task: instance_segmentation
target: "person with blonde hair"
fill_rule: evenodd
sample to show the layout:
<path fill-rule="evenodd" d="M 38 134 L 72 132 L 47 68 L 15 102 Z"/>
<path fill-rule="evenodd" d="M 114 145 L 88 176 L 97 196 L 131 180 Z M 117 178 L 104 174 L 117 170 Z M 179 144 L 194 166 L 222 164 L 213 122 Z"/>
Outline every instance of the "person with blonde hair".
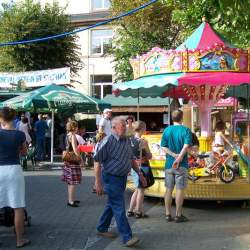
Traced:
<path fill-rule="evenodd" d="M 5 107 L 0 112 L 0 121 L 1 125 L 0 134 L 0 192 L 0 208 L 6 207 L 10 207 L 14 209 L 14 221 L 16 236 L 16 247 L 20 248 L 30 244 L 30 240 L 23 238 L 24 226 L 24 218 L 25 196 L 25 182 L 24 177 L 20 163 L 20 155 L 25 155 L 27 151 L 26 138 L 24 132 L 16 130 L 13 126 L 13 122 L 16 115 L 16 112 L 12 109 Z"/>
<path fill-rule="evenodd" d="M 148 143 L 145 139 L 141 138 L 146 129 L 146 126 L 145 122 L 141 121 L 136 121 L 133 125 L 134 130 L 134 134 L 130 139 L 132 150 L 137 160 L 139 165 L 144 166 L 142 165 L 149 166 L 149 161 L 152 157 L 152 155 L 149 148 Z M 136 188 L 131 198 L 129 210 L 128 209 L 127 215 L 128 217 L 135 216 L 135 218 L 144 218 L 149 217 L 144 213 L 143 206 L 144 196 L 144 192 L 145 188 L 140 187 L 139 182 L 139 177 L 137 173 L 132 169 L 131 171 L 131 175 L 132 175 L 135 187 Z"/>
<path fill-rule="evenodd" d="M 64 161 L 62 180 L 67 183 L 68 187 L 68 201 L 67 205 L 71 207 L 77 207 L 80 202 L 79 200 L 75 200 L 75 196 L 76 186 L 77 185 L 81 183 L 82 175 L 81 168 L 84 165 L 83 160 L 77 147 L 78 145 L 76 134 L 78 130 L 78 125 L 76 121 L 69 121 L 66 126 L 67 133 L 66 138 L 66 146 L 68 150 L 68 151 L 73 152 L 77 156 L 79 160 L 72 162 L 74 161 Z"/>

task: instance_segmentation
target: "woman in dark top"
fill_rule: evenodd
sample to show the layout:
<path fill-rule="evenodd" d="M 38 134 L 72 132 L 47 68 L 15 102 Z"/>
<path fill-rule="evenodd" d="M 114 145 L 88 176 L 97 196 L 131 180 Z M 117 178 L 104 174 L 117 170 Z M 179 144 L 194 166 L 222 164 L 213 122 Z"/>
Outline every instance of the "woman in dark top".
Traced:
<path fill-rule="evenodd" d="M 67 205 L 71 207 L 78 207 L 78 205 L 80 201 L 76 200 L 75 199 L 75 186 L 81 183 L 82 175 L 81 170 L 81 166 L 82 168 L 84 164 L 81 156 L 79 151 L 77 147 L 77 142 L 76 135 L 75 135 L 78 129 L 78 125 L 76 121 L 69 121 L 66 126 L 67 131 L 66 140 L 66 144 L 68 148 L 69 151 L 73 151 L 78 157 L 79 155 L 79 162 L 66 162 L 65 160 L 64 164 L 62 180 L 68 184 L 68 201 Z"/>
<path fill-rule="evenodd" d="M 20 164 L 19 155 L 26 154 L 26 138 L 24 133 L 20 131 L 15 130 L 13 126 L 13 121 L 16 115 L 15 110 L 5 107 L 0 112 L 0 120 L 1 124 L 0 135 L 0 207 L 10 207 L 14 209 L 15 218 L 14 220 L 16 235 L 16 246 L 19 248 L 24 246 L 30 243 L 30 241 L 23 238 L 24 226 L 24 218 L 25 196 L 25 187 L 24 178 Z"/>
<path fill-rule="evenodd" d="M 133 124 L 134 130 L 134 135 L 130 138 L 131 146 L 133 153 L 137 160 L 139 165 L 143 166 L 149 166 L 149 161 L 152 157 L 152 155 L 149 148 L 148 143 L 145 139 L 141 138 L 146 129 L 146 124 L 142 121 L 138 121 Z M 146 218 L 147 216 L 144 212 L 143 206 L 144 198 L 144 188 L 139 187 L 139 177 L 137 173 L 132 169 L 131 171 L 131 175 L 132 175 L 135 187 L 136 188 L 131 198 L 130 205 L 129 209 L 127 213 L 128 217 L 135 216 L 135 218 Z"/>

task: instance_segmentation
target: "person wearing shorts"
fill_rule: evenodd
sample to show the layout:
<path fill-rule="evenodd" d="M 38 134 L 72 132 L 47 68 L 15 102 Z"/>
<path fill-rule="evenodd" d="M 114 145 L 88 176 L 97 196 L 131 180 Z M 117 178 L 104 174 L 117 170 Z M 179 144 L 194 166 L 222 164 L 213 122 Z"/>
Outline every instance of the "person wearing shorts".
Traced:
<path fill-rule="evenodd" d="M 190 129 L 182 125 L 183 119 L 183 112 L 180 110 L 174 110 L 172 114 L 173 125 L 166 128 L 163 133 L 161 141 L 161 146 L 166 154 L 165 173 L 165 187 L 166 185 L 165 201 L 166 219 L 168 222 L 173 221 L 173 219 L 171 215 L 172 195 L 175 186 L 176 188 L 176 195 L 175 199 L 176 203 L 176 214 L 174 220 L 175 222 L 184 222 L 189 220 L 182 214 L 182 210 L 184 198 L 184 192 L 187 186 L 188 176 L 187 172 L 188 166 L 188 162 L 187 151 L 189 147 L 192 143 L 192 134 Z"/>

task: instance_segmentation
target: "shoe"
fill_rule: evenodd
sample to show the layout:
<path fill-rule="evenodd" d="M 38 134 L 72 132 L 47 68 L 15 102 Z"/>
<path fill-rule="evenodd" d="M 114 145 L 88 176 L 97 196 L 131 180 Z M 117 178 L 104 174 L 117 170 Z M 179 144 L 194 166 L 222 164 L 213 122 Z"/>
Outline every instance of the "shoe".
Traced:
<path fill-rule="evenodd" d="M 72 204 L 68 202 L 67 205 L 71 207 L 79 207 L 77 203 L 73 202 L 75 203 Z"/>
<path fill-rule="evenodd" d="M 75 204 L 79 204 L 80 202 L 80 200 L 75 200 L 74 202 Z"/>
<path fill-rule="evenodd" d="M 170 222 L 174 220 L 173 219 L 171 215 L 170 214 L 165 216 L 166 221 Z"/>
<path fill-rule="evenodd" d="M 125 244 L 127 247 L 131 247 L 135 245 L 139 242 L 139 238 L 135 237 L 132 237 L 130 240 L 125 243 Z"/>
<path fill-rule="evenodd" d="M 127 217 L 133 217 L 135 214 L 133 211 L 127 211 Z"/>
<path fill-rule="evenodd" d="M 176 216 L 174 220 L 176 223 L 185 222 L 189 221 L 189 219 L 183 215 L 179 216 Z"/>
<path fill-rule="evenodd" d="M 102 232 L 98 231 L 97 234 L 97 235 L 102 236 L 108 238 L 113 238 L 117 237 L 117 234 L 110 232 L 106 231 L 108 232 Z"/>
<path fill-rule="evenodd" d="M 135 218 L 137 219 L 144 218 L 148 218 L 149 216 L 148 215 L 141 212 L 135 212 Z"/>
<path fill-rule="evenodd" d="M 30 244 L 32 242 L 29 240 L 24 240 L 22 244 L 20 245 L 16 245 L 16 248 L 21 248 L 26 246 Z"/>

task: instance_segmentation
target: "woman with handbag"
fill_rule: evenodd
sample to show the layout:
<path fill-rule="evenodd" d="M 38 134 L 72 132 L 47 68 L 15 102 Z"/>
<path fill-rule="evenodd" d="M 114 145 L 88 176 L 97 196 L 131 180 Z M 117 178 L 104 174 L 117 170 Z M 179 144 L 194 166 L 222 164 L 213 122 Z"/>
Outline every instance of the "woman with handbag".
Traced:
<path fill-rule="evenodd" d="M 67 133 L 66 138 L 66 149 L 63 153 L 63 157 L 64 164 L 63 171 L 62 180 L 67 183 L 68 187 L 68 201 L 67 205 L 71 207 L 78 207 L 80 202 L 79 200 L 75 200 L 75 196 L 76 186 L 77 185 L 81 183 L 82 175 L 81 169 L 84 165 L 83 160 L 77 147 L 78 145 L 76 134 L 78 129 L 78 125 L 76 121 L 69 121 L 66 126 Z"/>
<path fill-rule="evenodd" d="M 148 167 L 150 171 L 151 171 L 149 163 L 149 159 L 151 159 L 152 155 L 149 148 L 148 143 L 145 139 L 141 138 L 146 129 L 146 125 L 145 122 L 141 121 L 136 121 L 134 124 L 134 135 L 130 138 L 132 150 L 139 163 L 139 166 L 143 166 Z M 133 178 L 134 184 L 136 188 L 131 198 L 129 210 L 128 209 L 127 216 L 130 217 L 135 216 L 135 218 L 144 218 L 149 217 L 144 213 L 143 206 L 144 196 L 144 192 L 145 188 L 141 188 L 138 175 L 132 168 L 131 173 L 131 174 Z"/>

